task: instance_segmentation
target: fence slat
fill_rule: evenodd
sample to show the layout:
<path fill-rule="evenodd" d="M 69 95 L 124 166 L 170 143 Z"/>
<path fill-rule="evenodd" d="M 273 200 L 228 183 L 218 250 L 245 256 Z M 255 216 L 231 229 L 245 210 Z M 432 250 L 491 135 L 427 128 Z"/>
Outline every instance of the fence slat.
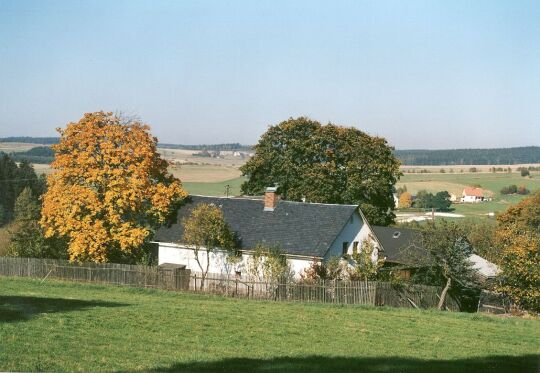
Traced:
<path fill-rule="evenodd" d="M 324 280 L 309 282 L 287 281 L 267 282 L 241 277 L 231 278 L 231 274 L 208 274 L 202 283 L 202 273 L 187 271 L 176 273 L 157 266 L 147 266 L 107 263 L 79 263 L 62 260 L 27 258 L 0 257 L 0 275 L 5 276 L 31 277 L 44 279 L 51 278 L 82 282 L 174 290 L 215 293 L 230 296 L 264 300 L 313 302 L 400 307 L 413 307 L 412 303 L 421 308 L 429 308 L 436 307 L 441 288 L 432 286 L 418 285 L 397 286 L 383 282 Z M 451 310 L 459 310 L 459 302 L 447 295 L 446 307 Z"/>

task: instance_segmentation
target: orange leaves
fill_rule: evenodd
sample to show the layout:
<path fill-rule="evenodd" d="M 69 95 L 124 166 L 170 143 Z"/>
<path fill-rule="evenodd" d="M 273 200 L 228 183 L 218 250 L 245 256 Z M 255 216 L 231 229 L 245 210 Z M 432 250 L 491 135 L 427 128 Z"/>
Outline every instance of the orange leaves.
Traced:
<path fill-rule="evenodd" d="M 499 225 L 495 235 L 497 244 L 502 248 L 501 255 L 498 261 L 503 271 L 502 280 L 497 290 L 507 293 L 512 299 L 530 309 L 540 310 L 540 231 L 539 227 L 540 217 L 540 190 L 509 209 L 498 217 Z"/>
<path fill-rule="evenodd" d="M 165 220 L 174 204 L 186 196 L 180 182 L 167 173 L 167 162 L 161 159 L 156 151 L 157 139 L 149 135 L 149 126 L 136 122 L 121 124 L 120 119 L 109 112 L 86 113 L 78 123 L 69 123 L 65 129 L 59 130 L 61 137 L 59 144 L 52 146 L 56 154 L 52 166 L 56 172 L 48 177 L 48 190 L 43 199 L 41 224 L 45 229 L 47 236 L 61 236 L 69 238 L 69 252 L 72 260 L 106 261 L 110 252 L 116 250 L 127 252 L 143 244 L 150 234 L 150 230 Z"/>

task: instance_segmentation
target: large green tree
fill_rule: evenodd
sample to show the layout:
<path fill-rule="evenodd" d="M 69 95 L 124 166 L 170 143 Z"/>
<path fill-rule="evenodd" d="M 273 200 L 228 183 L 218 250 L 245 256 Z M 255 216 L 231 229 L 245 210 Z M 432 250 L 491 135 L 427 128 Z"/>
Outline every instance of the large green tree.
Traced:
<path fill-rule="evenodd" d="M 333 124 L 322 125 L 318 122 L 304 117 L 295 119 L 290 119 L 270 128 L 262 136 L 255 148 L 255 155 L 240 169 L 248 179 L 241 187 L 243 193 L 249 195 L 262 194 L 267 186 L 278 185 L 278 191 L 284 199 L 298 201 L 304 198 L 311 202 L 347 204 L 359 204 L 371 223 L 386 226 L 394 221 L 394 213 L 393 187 L 400 175 L 399 162 L 393 155 L 393 150 L 384 138 L 371 136 L 355 128 L 338 126 Z"/>

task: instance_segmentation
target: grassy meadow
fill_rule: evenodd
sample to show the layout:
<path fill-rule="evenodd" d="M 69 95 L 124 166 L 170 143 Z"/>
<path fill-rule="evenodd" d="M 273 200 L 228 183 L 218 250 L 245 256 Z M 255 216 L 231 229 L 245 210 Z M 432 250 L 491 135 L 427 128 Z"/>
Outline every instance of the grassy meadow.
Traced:
<path fill-rule="evenodd" d="M 354 371 L 377 372 L 451 372 L 474 371 L 507 372 L 537 372 L 540 350 L 540 321 L 470 314 L 418 310 L 254 301 L 207 295 L 82 284 L 48 280 L 43 283 L 33 279 L 0 277 L 0 371 L 172 371 L 209 372 L 263 371 L 296 372 L 309 370 L 315 372 Z"/>
<path fill-rule="evenodd" d="M 211 182 L 184 182 L 182 183 L 185 189 L 191 194 L 197 195 L 216 196 L 226 196 L 226 186 L 229 185 L 230 186 L 229 193 L 230 196 L 236 196 L 240 195 L 240 187 L 243 181 L 244 181 L 244 177 L 238 177 L 233 179 L 217 182 L 209 183 Z"/>
<path fill-rule="evenodd" d="M 480 185 L 483 188 L 493 192 L 493 201 L 474 204 L 452 204 L 455 213 L 462 214 L 469 216 L 484 216 L 490 212 L 498 212 L 506 210 L 509 206 L 520 201 L 525 196 L 517 195 L 501 195 L 500 191 L 502 187 L 513 184 L 526 186 L 531 192 L 540 189 L 540 172 L 531 172 L 531 177 L 521 177 L 519 172 L 514 172 L 510 173 L 502 172 L 493 173 L 489 172 L 482 172 L 472 173 L 468 172 L 460 173 L 434 173 L 414 173 L 416 174 L 404 173 L 396 187 L 406 186 L 408 191 L 414 194 L 423 189 L 433 193 L 445 190 L 460 197 L 463 189 L 468 186 Z"/>

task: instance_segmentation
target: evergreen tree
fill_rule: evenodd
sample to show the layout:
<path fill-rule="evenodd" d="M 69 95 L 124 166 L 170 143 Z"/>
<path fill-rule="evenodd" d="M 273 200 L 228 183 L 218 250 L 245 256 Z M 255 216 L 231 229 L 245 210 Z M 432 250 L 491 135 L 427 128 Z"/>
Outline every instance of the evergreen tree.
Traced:
<path fill-rule="evenodd" d="M 40 205 L 38 200 L 31 191 L 30 187 L 26 187 L 20 194 L 15 201 L 14 212 L 15 219 L 13 223 L 10 227 L 10 242 L 8 251 L 10 255 L 22 257 L 55 258 L 67 259 L 67 247 L 66 242 L 58 239 L 44 237 L 43 232 L 39 224 L 40 214 Z"/>

